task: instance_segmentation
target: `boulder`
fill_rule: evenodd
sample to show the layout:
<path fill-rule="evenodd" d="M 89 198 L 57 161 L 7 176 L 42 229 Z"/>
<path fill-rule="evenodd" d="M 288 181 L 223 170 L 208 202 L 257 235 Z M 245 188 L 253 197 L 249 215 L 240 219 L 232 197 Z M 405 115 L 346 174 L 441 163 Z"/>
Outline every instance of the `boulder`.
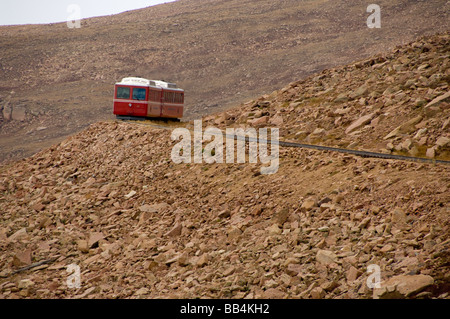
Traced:
<path fill-rule="evenodd" d="M 301 208 L 304 211 L 308 211 L 316 207 L 318 207 L 318 204 L 316 200 L 312 199 L 307 199 L 302 203 Z"/>
<path fill-rule="evenodd" d="M 380 288 L 375 288 L 373 292 L 373 299 L 378 299 L 407 298 L 422 291 L 434 283 L 434 279 L 428 275 L 421 275 L 401 275 L 393 277 L 382 283 Z"/>
<path fill-rule="evenodd" d="M 400 134 L 404 133 L 408 133 L 411 131 L 415 130 L 415 125 L 422 121 L 423 117 L 421 115 L 417 115 L 419 116 L 413 118 L 406 122 L 405 122 L 396 128 L 383 138 L 386 140 L 397 136 Z"/>
<path fill-rule="evenodd" d="M 320 262 L 319 263 L 327 265 L 332 263 L 336 263 L 337 261 L 337 256 L 331 251 L 323 250 L 319 250 L 316 255 L 316 261 Z"/>
<path fill-rule="evenodd" d="M 427 108 L 437 105 L 445 100 L 450 97 L 450 91 L 447 92 L 437 97 L 430 102 L 424 107 Z"/>
<path fill-rule="evenodd" d="M 267 116 L 262 116 L 262 117 L 251 120 L 250 120 L 247 122 L 254 126 L 261 126 L 267 124 L 269 120 L 269 117 Z"/>
<path fill-rule="evenodd" d="M 345 133 L 348 134 L 358 129 L 367 124 L 369 124 L 376 114 L 377 113 L 372 113 L 361 117 L 357 120 L 352 123 L 346 130 Z"/>

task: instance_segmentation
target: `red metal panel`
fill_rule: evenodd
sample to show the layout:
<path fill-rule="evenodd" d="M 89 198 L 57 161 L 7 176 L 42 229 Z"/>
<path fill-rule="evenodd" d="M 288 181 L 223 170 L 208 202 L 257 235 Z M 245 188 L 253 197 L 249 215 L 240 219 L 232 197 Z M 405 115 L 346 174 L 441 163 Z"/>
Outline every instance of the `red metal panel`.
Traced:
<path fill-rule="evenodd" d="M 116 86 L 115 90 L 114 99 L 114 114 L 118 115 L 141 116 L 147 116 L 148 100 L 148 90 L 146 87 L 146 95 L 145 100 L 138 100 L 132 99 L 132 94 L 129 96 L 131 97 L 127 99 L 123 98 L 117 98 L 117 91 L 118 87 L 129 87 L 131 94 L 132 93 L 134 88 L 144 88 L 142 87 L 121 85 L 120 86 Z"/>
<path fill-rule="evenodd" d="M 181 118 L 183 114 L 183 106 L 178 104 L 170 103 L 171 104 L 167 103 L 162 107 L 162 117 L 171 118 Z"/>
<path fill-rule="evenodd" d="M 184 92 L 181 92 L 178 90 L 163 89 L 162 92 L 162 102 L 161 113 L 161 117 L 168 118 L 180 118 L 183 116 L 183 112 L 184 108 L 182 103 L 177 103 L 173 101 L 165 101 L 165 97 L 164 99 L 165 94 L 163 93 L 169 92 L 177 94 L 178 93 L 183 93 L 183 101 L 184 103 Z"/>

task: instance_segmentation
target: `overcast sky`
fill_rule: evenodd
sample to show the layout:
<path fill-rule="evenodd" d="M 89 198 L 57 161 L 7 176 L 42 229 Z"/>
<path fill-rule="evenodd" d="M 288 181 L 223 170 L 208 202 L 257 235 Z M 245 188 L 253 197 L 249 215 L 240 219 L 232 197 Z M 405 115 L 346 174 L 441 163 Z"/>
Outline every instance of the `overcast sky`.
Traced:
<path fill-rule="evenodd" d="M 81 19 L 97 16 L 116 14 L 122 12 L 147 7 L 149 6 L 174 1 L 172 0 L 1 0 L 0 19 L 0 25 L 27 24 L 64 22 L 70 19 L 68 18 L 77 12 L 73 11 L 68 11 L 69 5 L 76 4 L 80 10 Z"/>

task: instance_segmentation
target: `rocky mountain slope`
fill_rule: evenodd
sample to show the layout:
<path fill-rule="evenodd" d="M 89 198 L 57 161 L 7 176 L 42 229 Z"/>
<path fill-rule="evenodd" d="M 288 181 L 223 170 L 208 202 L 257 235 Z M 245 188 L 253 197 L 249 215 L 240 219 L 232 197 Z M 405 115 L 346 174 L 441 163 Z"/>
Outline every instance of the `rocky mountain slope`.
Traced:
<path fill-rule="evenodd" d="M 450 129 L 449 90 L 450 38 L 449 32 L 432 37 L 428 37 L 397 48 L 391 53 L 381 54 L 343 67 L 328 69 L 303 80 L 294 82 L 281 90 L 248 102 L 226 112 L 206 117 L 207 124 L 218 125 L 218 127 L 252 125 L 257 127 L 270 126 L 278 127 L 283 138 L 291 141 L 382 152 L 390 152 L 403 155 L 446 159 L 450 159 Z"/>
<path fill-rule="evenodd" d="M 0 27 L 0 105 L 8 122 L 12 117 L 12 123 L 0 127 L 0 161 L 22 158 L 51 145 L 97 121 L 112 119 L 111 102 L 113 84 L 125 76 L 139 76 L 174 81 L 186 90 L 186 117 L 191 119 L 224 109 L 254 97 L 274 90 L 319 71 L 369 57 L 424 35 L 448 30 L 448 3 L 440 0 L 421 1 L 391 0 L 380 0 L 382 24 L 381 29 L 369 29 L 366 24 L 368 3 L 364 1 L 306 1 L 288 0 L 275 2 L 267 0 L 206 0 L 181 0 L 174 2 L 112 16 L 82 20 L 81 29 L 69 29 L 65 23 L 56 24 Z"/>
<path fill-rule="evenodd" d="M 52 147 L 24 160 L 0 167 L 0 298 L 314 298 L 449 298 L 449 227 L 450 177 L 448 165 L 362 158 L 338 153 L 286 148 L 280 148 L 280 167 L 276 174 L 260 175 L 261 164 L 176 164 L 171 161 L 171 130 L 133 124 L 108 121 L 98 123 Z M 402 151 L 434 149 L 435 156 L 447 156 L 449 135 L 448 120 L 448 33 L 415 41 L 391 53 L 320 73 L 226 112 L 204 118 L 202 123 L 218 126 L 281 126 L 280 139 L 298 139 L 318 142 L 378 150 L 389 144 L 406 146 L 408 138 L 412 146 Z M 67 266 L 77 264 L 81 273 L 81 288 L 69 288 Z M 380 267 L 381 288 L 372 288 L 366 285 L 373 267 Z M 420 146 L 422 136 L 427 141 Z"/>

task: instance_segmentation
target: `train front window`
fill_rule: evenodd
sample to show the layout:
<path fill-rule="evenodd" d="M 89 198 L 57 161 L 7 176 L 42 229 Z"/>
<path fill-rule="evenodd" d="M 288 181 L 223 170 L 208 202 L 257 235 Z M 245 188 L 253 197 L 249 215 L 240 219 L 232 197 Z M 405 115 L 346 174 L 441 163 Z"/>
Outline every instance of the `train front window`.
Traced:
<path fill-rule="evenodd" d="M 130 88 L 128 87 L 117 87 L 117 91 L 116 98 L 121 99 L 129 99 L 130 97 Z"/>
<path fill-rule="evenodd" d="M 136 100 L 146 100 L 146 89 L 142 88 L 133 88 L 133 99 Z"/>

